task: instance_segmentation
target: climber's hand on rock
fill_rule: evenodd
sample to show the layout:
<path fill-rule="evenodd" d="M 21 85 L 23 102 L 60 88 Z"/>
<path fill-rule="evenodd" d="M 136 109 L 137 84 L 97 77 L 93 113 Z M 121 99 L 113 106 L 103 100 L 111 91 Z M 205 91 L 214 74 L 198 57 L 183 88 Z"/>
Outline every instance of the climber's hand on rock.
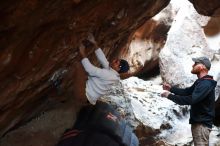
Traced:
<path fill-rule="evenodd" d="M 95 38 L 94 37 L 92 33 L 89 33 L 88 35 L 88 39 L 91 43 L 96 44 Z"/>
<path fill-rule="evenodd" d="M 98 48 L 98 45 L 92 33 L 89 33 L 88 38 L 89 41 L 94 44 L 95 47 Z"/>
<path fill-rule="evenodd" d="M 85 52 L 85 46 L 82 44 L 80 44 L 79 48 L 79 52 L 82 58 L 88 57 L 87 56 Z"/>

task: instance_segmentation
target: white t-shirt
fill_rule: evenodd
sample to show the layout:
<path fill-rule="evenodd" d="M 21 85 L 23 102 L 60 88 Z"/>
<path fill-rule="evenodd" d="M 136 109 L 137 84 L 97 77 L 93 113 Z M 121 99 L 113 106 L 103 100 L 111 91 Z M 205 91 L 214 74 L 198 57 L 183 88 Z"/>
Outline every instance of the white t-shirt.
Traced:
<path fill-rule="evenodd" d="M 86 85 L 86 95 L 88 99 L 88 100 L 91 104 L 95 105 L 97 100 L 102 96 L 106 94 L 109 89 L 110 89 L 112 85 L 120 81 L 120 77 L 118 72 L 113 69 L 109 66 L 109 63 L 106 58 L 103 52 L 99 47 L 95 52 L 96 56 L 103 68 L 99 68 L 95 66 L 92 64 L 91 63 L 88 58 L 83 58 L 81 62 L 86 72 L 89 74 L 88 79 Z"/>

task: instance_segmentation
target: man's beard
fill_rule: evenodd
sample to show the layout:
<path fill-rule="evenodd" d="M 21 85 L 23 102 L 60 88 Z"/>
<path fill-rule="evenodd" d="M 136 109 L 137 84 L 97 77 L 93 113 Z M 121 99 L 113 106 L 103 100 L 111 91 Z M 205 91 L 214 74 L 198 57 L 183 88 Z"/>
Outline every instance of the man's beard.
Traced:
<path fill-rule="evenodd" d="M 192 69 L 191 72 L 193 74 L 198 74 L 200 72 L 199 69 Z"/>

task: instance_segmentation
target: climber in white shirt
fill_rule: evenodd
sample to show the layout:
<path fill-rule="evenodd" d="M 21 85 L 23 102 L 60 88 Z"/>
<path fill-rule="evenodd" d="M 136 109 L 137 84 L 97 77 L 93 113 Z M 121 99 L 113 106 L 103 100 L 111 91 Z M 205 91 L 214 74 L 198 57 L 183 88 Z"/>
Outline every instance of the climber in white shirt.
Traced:
<path fill-rule="evenodd" d="M 85 92 L 86 90 L 86 96 L 88 100 L 91 104 L 95 105 L 97 100 L 104 95 L 105 95 L 112 85 L 120 81 L 120 74 L 128 72 L 129 68 L 129 65 L 127 61 L 122 59 L 114 59 L 110 64 L 108 61 L 102 50 L 98 47 L 94 37 L 89 37 L 89 41 L 94 44 L 97 49 L 95 51 L 96 56 L 102 67 L 102 68 L 97 67 L 92 64 L 91 63 L 87 57 L 85 51 L 85 46 L 83 45 L 80 46 L 80 53 L 83 59 L 82 58 L 81 62 L 85 70 L 88 74 L 88 79 L 86 83 L 86 87 Z"/>

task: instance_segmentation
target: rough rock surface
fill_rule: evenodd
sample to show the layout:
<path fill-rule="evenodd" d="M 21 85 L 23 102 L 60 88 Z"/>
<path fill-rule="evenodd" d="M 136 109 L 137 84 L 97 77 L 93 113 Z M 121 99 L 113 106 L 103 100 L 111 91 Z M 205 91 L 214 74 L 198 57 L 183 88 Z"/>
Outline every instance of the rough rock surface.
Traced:
<path fill-rule="evenodd" d="M 0 140 L 0 146 L 55 146 L 60 138 L 64 131 L 65 130 L 72 127 L 75 121 L 76 117 L 76 111 L 78 111 L 80 107 L 78 102 L 72 100 L 67 102 L 59 103 L 55 108 L 43 113 L 36 118 L 32 120 L 26 124 L 8 133 L 1 139 Z"/>
<path fill-rule="evenodd" d="M 154 78 L 150 81 L 146 81 L 133 77 L 126 80 L 123 80 L 121 85 L 115 86 L 111 92 L 101 100 L 109 102 L 120 112 L 122 117 L 126 118 L 127 122 L 135 129 L 135 132 L 140 141 L 140 146 L 153 145 L 174 146 L 175 144 L 179 146 L 190 145 L 192 138 L 190 132 L 190 126 L 188 123 L 188 111 L 186 106 L 180 106 L 160 96 L 162 89 L 161 83 L 162 81 L 160 77 Z M 54 146 L 57 142 L 61 134 L 66 128 L 70 128 L 73 124 L 76 115 L 74 111 L 77 110 L 77 103 L 73 102 L 59 104 L 58 108 L 49 111 L 41 115 L 27 124 L 9 133 L 0 140 L 0 146 L 10 146 L 14 145 L 19 146 L 23 146 L 25 140 L 25 145 L 38 146 Z M 219 133 L 215 127 L 210 137 L 211 146 L 220 141 L 216 135 Z"/>
<path fill-rule="evenodd" d="M 158 69 L 159 55 L 160 50 L 162 49 L 166 41 L 167 35 L 167 33 L 171 25 L 175 15 L 175 13 L 174 9 L 170 3 L 169 5 L 158 14 L 149 20 L 135 32 L 130 43 L 128 53 L 126 54 L 126 58 L 130 61 L 130 65 L 135 67 L 136 68 L 142 68 L 141 73 L 140 71 L 137 75 L 142 77 L 151 76 L 152 72 L 150 71 L 153 70 L 154 72 Z"/>
<path fill-rule="evenodd" d="M 138 0 L 134 1 L 122 0 L 113 1 L 109 0 L 99 1 L 77 0 L 51 0 L 47 1 L 33 0 L 26 1 L 24 0 L 19 0 L 15 2 L 9 1 L 0 1 L 0 8 L 1 19 L 0 30 L 0 45 L 1 50 L 0 59 L 0 78 L 1 82 L 0 89 L 0 136 L 10 129 L 22 122 L 24 122 L 35 116 L 41 111 L 51 107 L 47 103 L 53 101 L 65 100 L 66 97 L 75 97 L 80 96 L 78 89 L 85 89 L 80 82 L 86 79 L 80 76 L 83 71 L 78 54 L 77 48 L 82 40 L 86 39 L 89 33 L 92 33 L 109 58 L 119 56 L 126 52 L 126 48 L 120 49 L 123 45 L 125 45 L 129 35 L 133 32 L 147 20 L 158 13 L 162 9 L 167 6 L 170 0 Z M 61 85 L 64 95 L 58 96 L 55 90 L 60 87 L 57 85 L 62 81 Z M 93 48 L 87 51 L 91 58 L 94 59 Z M 54 95 L 51 95 L 53 90 Z"/>
<path fill-rule="evenodd" d="M 172 84 L 182 85 L 186 84 L 190 84 L 195 77 L 192 76 L 190 72 L 193 63 L 191 59 L 192 57 L 196 57 L 201 55 L 205 55 L 212 58 L 214 52 L 209 48 L 203 31 L 202 26 L 205 26 L 209 19 L 210 18 L 198 14 L 194 9 L 192 5 L 188 1 L 185 7 L 181 7 L 177 14 L 174 22 L 168 34 L 168 38 L 164 47 L 160 53 L 160 66 L 162 78 L 166 81 Z"/>
<path fill-rule="evenodd" d="M 56 102 L 66 101 L 70 98 L 75 98 L 80 96 L 81 90 L 85 90 L 82 81 L 86 81 L 81 75 L 83 71 L 78 54 L 78 47 L 81 41 L 87 38 L 89 32 L 93 34 L 101 46 L 109 59 L 126 54 L 128 50 L 125 46 L 129 37 L 133 33 L 150 18 L 155 15 L 168 5 L 170 0 L 135 0 L 137 1 L 121 0 L 114 1 L 108 0 L 99 1 L 97 0 L 92 1 L 86 0 L 50 0 L 46 1 L 34 0 L 25 1 L 21 0 L 14 1 L 9 0 L 5 1 L 0 1 L 0 14 L 1 18 L 0 29 L 0 79 L 1 83 L 0 88 L 0 137 L 12 128 L 15 128 L 39 114 L 42 111 L 56 107 Z M 209 14 L 214 14 L 215 10 L 219 7 L 218 1 L 214 1 L 206 9 L 206 3 L 194 3 L 197 10 L 201 9 Z M 87 50 L 90 57 L 94 60 L 93 47 Z"/>
<path fill-rule="evenodd" d="M 186 145 L 189 146 L 192 141 L 191 132 L 189 121 L 189 106 L 180 106 L 169 100 L 160 96 L 163 91 L 162 88 L 162 81 L 160 77 L 152 78 L 151 77 L 151 81 L 145 81 L 136 77 L 132 77 L 122 81 L 122 85 L 116 86 L 108 95 L 103 98 L 103 100 L 108 102 L 116 107 L 116 109 L 120 112 L 122 116 L 126 118 L 129 124 L 133 126 L 138 137 L 140 142 L 141 146 L 155 145 L 161 141 L 165 142 L 164 146 L 175 145 L 182 146 Z M 214 146 L 216 144 L 220 142 L 220 139 L 216 135 L 220 134 L 217 128 L 213 128 L 210 138 L 210 146 Z"/>
<path fill-rule="evenodd" d="M 188 0 L 193 4 L 195 8 L 198 12 L 199 13 L 203 15 L 210 16 L 220 16 L 220 8 L 219 10 L 220 5 L 220 1 L 218 0 L 212 0 L 212 2 L 208 2 L 205 0 Z"/>
<path fill-rule="evenodd" d="M 174 22 L 168 34 L 167 41 L 164 48 L 160 53 L 160 67 L 161 75 L 164 81 L 169 83 L 173 85 L 177 85 L 181 87 L 189 86 L 195 81 L 197 77 L 191 74 L 191 70 L 192 68 L 193 62 L 190 58 L 201 56 L 205 56 L 209 57 L 212 61 L 212 66 L 210 72 L 210 74 L 214 76 L 214 79 L 218 81 L 218 86 L 216 89 L 216 97 L 220 96 L 219 95 L 219 75 L 220 73 L 218 69 L 220 65 L 220 51 L 219 47 L 213 49 L 213 46 L 218 46 L 220 42 L 216 41 L 212 41 L 212 45 L 209 43 L 204 31 L 203 27 L 207 25 L 210 20 L 210 17 L 203 16 L 197 13 L 193 7 L 190 3 L 185 3 L 186 6 L 181 8 L 178 12 Z M 217 115 L 217 118 L 219 118 L 218 115 L 219 111 L 216 111 Z M 217 103 L 216 107 L 220 106 Z M 208 35 L 208 30 L 206 30 L 206 31 Z M 214 31 L 217 32 L 219 31 Z"/>

